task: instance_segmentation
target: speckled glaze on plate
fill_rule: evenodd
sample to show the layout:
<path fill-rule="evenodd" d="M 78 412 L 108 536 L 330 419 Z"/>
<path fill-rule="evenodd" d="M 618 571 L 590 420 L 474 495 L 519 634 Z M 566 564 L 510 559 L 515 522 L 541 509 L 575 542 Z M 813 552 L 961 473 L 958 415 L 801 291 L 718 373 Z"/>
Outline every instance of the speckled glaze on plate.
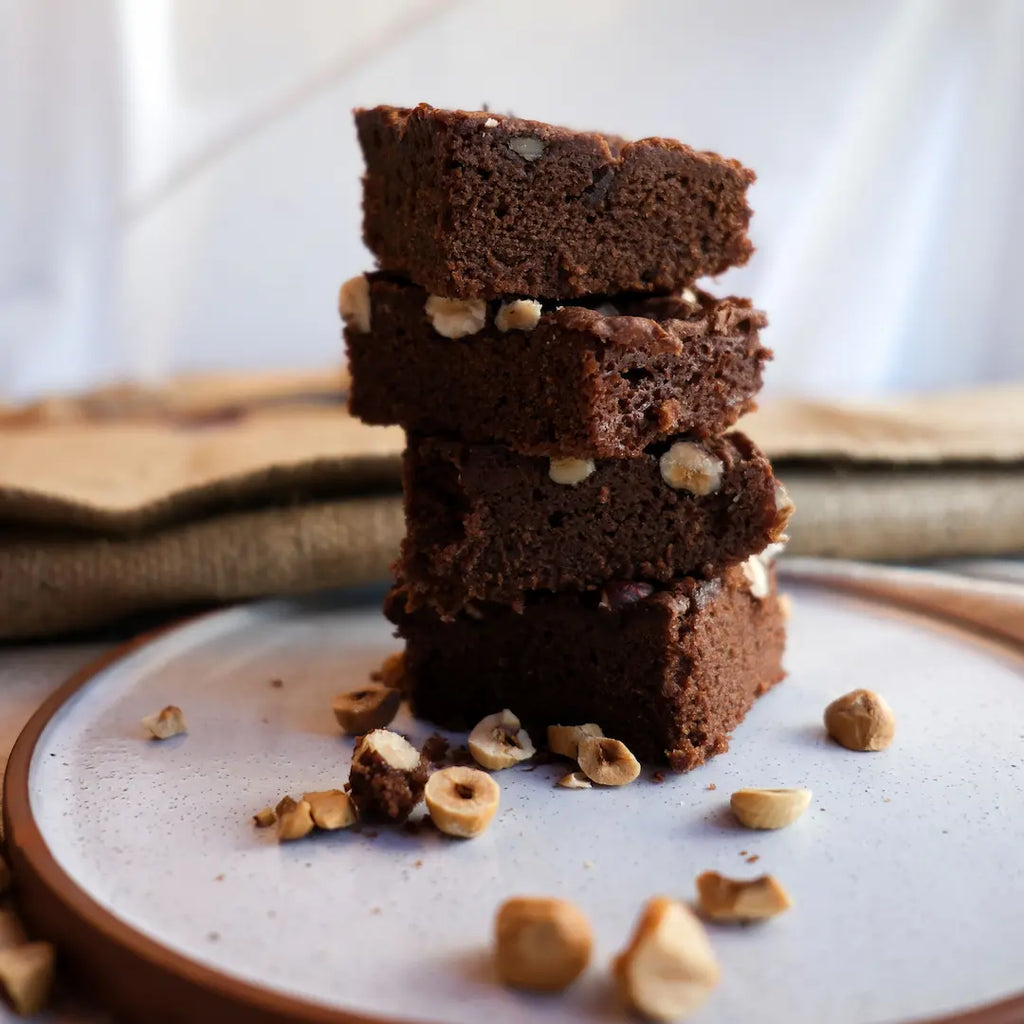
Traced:
<path fill-rule="evenodd" d="M 37 741 L 12 755 L 11 769 L 27 766 L 25 792 L 8 775 L 7 826 L 37 922 L 59 927 L 73 965 L 96 976 L 89 943 L 133 946 L 137 960 L 105 992 L 131 1014 L 149 998 L 147 1020 L 169 1020 L 212 990 L 221 1001 L 218 1020 L 324 1020 L 375 1017 L 457 1022 L 586 1021 L 623 1019 L 608 980 L 607 963 L 627 937 L 642 901 L 658 892 L 691 899 L 695 874 L 709 868 L 742 878 L 770 871 L 788 887 L 797 905 L 789 914 L 757 927 L 711 927 L 724 979 L 695 1021 L 871 1022 L 939 1017 L 1016 995 L 1024 972 L 1024 662 L 1020 653 L 946 625 L 807 584 L 794 584 L 787 681 L 760 701 L 734 736 L 733 750 L 690 774 L 613 790 L 568 791 L 552 787 L 564 763 L 501 771 L 502 808 L 487 834 L 470 842 L 382 829 L 324 835 L 284 846 L 252 826 L 251 814 L 285 794 L 343 784 L 351 743 L 338 735 L 329 704 L 336 690 L 359 685 L 396 643 L 377 610 L 319 602 L 269 602 L 218 613 L 161 635 L 107 665 L 45 710 Z M 579 985 L 558 999 L 507 992 L 493 981 L 488 958 L 493 911 L 513 893 L 553 893 L 573 899 L 590 916 L 596 932 L 595 963 Z M 884 753 L 858 754 L 835 747 L 822 735 L 821 710 L 837 694 L 864 684 L 884 692 L 899 718 L 896 743 Z M 732 789 L 753 786 L 810 786 L 815 794 L 805 818 L 778 834 L 739 829 L 727 809 Z M 145 740 L 139 719 L 170 702 L 183 707 L 189 734 L 163 743 Z M 1020 1020 L 1024 1006 L 986 1012 L 986 1021 Z M 433 730 L 405 718 L 395 726 L 421 740 Z M 167 984 L 154 1000 L 149 972 Z M 22 797 L 33 821 L 27 825 L 17 808 Z"/>

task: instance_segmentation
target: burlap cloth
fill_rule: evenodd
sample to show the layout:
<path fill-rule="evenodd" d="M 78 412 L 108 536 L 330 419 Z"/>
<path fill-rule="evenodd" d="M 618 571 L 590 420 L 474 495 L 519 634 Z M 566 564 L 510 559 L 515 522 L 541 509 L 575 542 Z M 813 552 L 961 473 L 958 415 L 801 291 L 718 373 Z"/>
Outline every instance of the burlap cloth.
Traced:
<path fill-rule="evenodd" d="M 361 426 L 346 415 L 340 374 L 184 380 L 161 390 L 122 388 L 20 408 L 0 408 L 0 639 L 39 637 L 88 629 L 146 612 L 383 580 L 402 534 L 399 468 L 402 431 Z M 772 456 L 799 509 L 791 529 L 791 553 L 905 561 L 943 556 L 1024 552 L 1024 387 L 858 406 L 776 401 L 741 424 Z"/>

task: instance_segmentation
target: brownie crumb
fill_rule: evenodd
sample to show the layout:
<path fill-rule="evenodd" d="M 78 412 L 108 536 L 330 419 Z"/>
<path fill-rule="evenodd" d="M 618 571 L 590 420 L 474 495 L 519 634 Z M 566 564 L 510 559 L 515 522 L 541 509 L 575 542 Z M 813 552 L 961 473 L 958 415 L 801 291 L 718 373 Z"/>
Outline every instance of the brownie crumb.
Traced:
<path fill-rule="evenodd" d="M 422 799 L 428 773 L 426 765 L 422 762 L 420 752 L 401 736 L 383 729 L 377 729 L 357 739 L 347 788 L 363 819 L 402 822 Z"/>
<path fill-rule="evenodd" d="M 425 832 L 432 831 L 435 827 L 432 820 L 428 815 L 420 818 L 407 820 L 402 824 L 402 833 L 412 836 L 417 836 Z"/>
<path fill-rule="evenodd" d="M 383 912 L 380 907 L 374 907 L 369 911 L 373 915 L 379 915 Z"/>
<path fill-rule="evenodd" d="M 746 863 L 751 864 L 755 863 L 760 859 L 759 855 L 754 854 L 746 858 Z"/>
<path fill-rule="evenodd" d="M 418 859 L 414 861 L 412 866 L 417 869 L 422 868 L 423 864 L 422 859 Z"/>
<path fill-rule="evenodd" d="M 283 680 L 279 678 L 271 679 L 270 686 L 273 688 L 282 688 L 284 685 Z"/>
<path fill-rule="evenodd" d="M 713 791 L 717 789 L 717 788 L 716 784 L 712 782 L 708 784 L 706 788 L 707 788 L 708 791 Z"/>
<path fill-rule="evenodd" d="M 432 764 L 437 765 L 445 762 L 450 748 L 450 742 L 439 734 L 434 732 L 425 742 L 422 748 L 422 754 L 423 758 Z"/>
<path fill-rule="evenodd" d="M 449 755 L 452 764 L 459 766 L 474 766 L 475 762 L 467 747 L 463 745 L 451 748 Z"/>
<path fill-rule="evenodd" d="M 662 770 L 657 770 L 651 775 L 652 781 L 656 784 L 662 784 L 665 780 L 665 774 Z"/>

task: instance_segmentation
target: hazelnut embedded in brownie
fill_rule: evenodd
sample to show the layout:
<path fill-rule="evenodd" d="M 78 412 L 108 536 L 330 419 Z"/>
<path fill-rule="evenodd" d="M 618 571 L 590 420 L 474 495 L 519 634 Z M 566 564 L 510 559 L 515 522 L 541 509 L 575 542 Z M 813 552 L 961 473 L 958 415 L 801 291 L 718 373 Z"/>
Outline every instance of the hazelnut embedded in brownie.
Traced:
<path fill-rule="evenodd" d="M 573 130 L 496 113 L 441 110 L 422 104 L 412 109 L 383 106 L 355 111 L 356 128 L 366 163 L 364 182 L 364 239 L 383 268 L 405 274 L 437 295 L 456 298 L 492 298 L 511 293 L 559 300 L 599 293 L 672 291 L 746 261 L 753 250 L 747 234 L 751 212 L 745 194 L 756 175 L 736 161 L 661 137 L 629 142 L 616 136 Z"/>
<path fill-rule="evenodd" d="M 711 578 L 781 538 L 790 511 L 765 455 L 741 433 L 697 442 L 685 437 L 667 439 L 632 459 L 560 460 L 520 455 L 503 445 L 477 445 L 436 437 L 411 437 L 403 460 L 407 534 L 396 570 L 405 587 L 409 611 L 424 603 L 444 614 L 455 614 L 470 601 L 521 602 L 527 590 L 594 590 L 609 580 L 668 581 L 684 574 Z"/>
<path fill-rule="evenodd" d="M 728 748 L 728 736 L 757 699 L 783 677 L 784 624 L 772 577 L 768 592 L 758 598 L 740 566 L 709 582 L 684 577 L 651 592 L 634 584 L 609 584 L 599 592 L 584 594 L 532 593 L 519 611 L 502 604 L 477 604 L 447 622 L 429 608 L 407 611 L 405 591 L 399 586 L 389 595 L 384 610 L 406 641 L 412 700 L 417 714 L 450 729 L 466 728 L 495 708 L 513 707 L 523 723 L 542 732 L 547 725 L 562 722 L 591 722 L 621 741 L 642 761 L 667 762 L 677 771 L 689 770 Z"/>
<path fill-rule="evenodd" d="M 470 442 L 499 441 L 525 454 L 585 458 L 619 458 L 640 455 L 650 444 L 673 434 L 718 435 L 754 406 L 764 364 L 772 355 L 758 340 L 767 318 L 746 300 L 691 291 L 675 297 L 620 296 L 610 302 L 593 299 L 590 305 L 560 306 L 513 298 L 489 303 L 439 300 L 417 286 L 379 273 L 369 275 L 367 288 L 344 288 L 342 305 L 351 376 L 351 413 L 371 424 L 398 424 L 417 434 L 452 434 Z"/>

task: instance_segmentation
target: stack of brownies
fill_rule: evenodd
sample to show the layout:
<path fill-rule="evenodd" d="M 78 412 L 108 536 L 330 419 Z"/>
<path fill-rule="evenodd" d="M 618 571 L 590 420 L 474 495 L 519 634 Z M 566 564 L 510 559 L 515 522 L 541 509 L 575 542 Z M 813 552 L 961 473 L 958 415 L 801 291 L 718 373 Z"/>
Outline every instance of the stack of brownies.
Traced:
<path fill-rule="evenodd" d="M 758 342 L 766 318 L 747 301 L 692 290 L 694 280 L 745 262 L 749 256 L 747 188 L 755 176 L 737 162 L 656 137 L 635 142 L 484 112 L 443 111 L 424 105 L 355 112 L 364 158 L 364 235 L 382 269 L 344 284 L 340 299 L 352 376 L 351 411 L 366 422 L 405 427 L 404 488 L 407 534 L 385 610 L 406 642 L 407 685 L 416 714 L 447 728 L 468 728 L 485 716 L 509 707 L 527 727 L 594 722 L 644 760 L 687 771 L 719 751 L 757 697 L 782 678 L 784 627 L 769 552 L 783 537 L 793 507 L 762 452 L 742 433 L 724 433 L 754 402 L 770 352 Z"/>

